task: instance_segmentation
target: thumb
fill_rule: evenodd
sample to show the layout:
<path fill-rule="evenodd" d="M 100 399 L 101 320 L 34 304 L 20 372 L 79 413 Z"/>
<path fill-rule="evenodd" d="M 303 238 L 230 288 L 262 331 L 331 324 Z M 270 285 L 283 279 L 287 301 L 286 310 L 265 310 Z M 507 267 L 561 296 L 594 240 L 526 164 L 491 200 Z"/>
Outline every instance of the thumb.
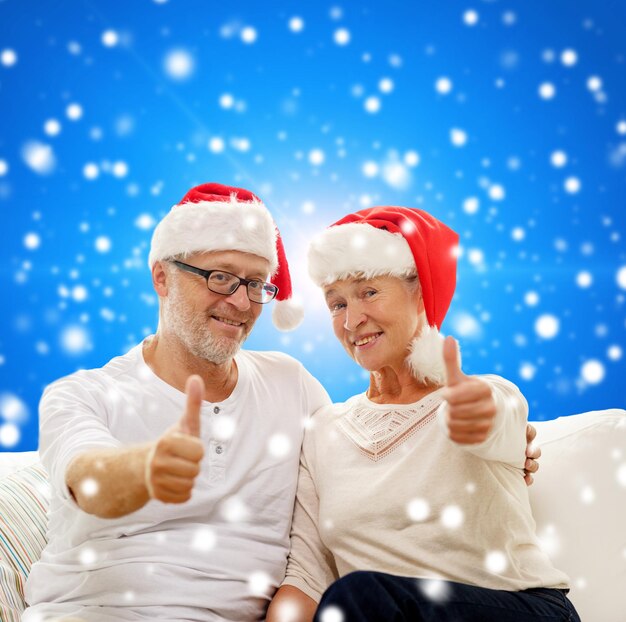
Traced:
<path fill-rule="evenodd" d="M 449 336 L 444 340 L 443 350 L 443 354 L 447 377 L 446 386 L 453 386 L 459 384 L 465 376 L 463 373 L 459 364 L 458 351 L 458 345 L 456 341 L 453 337 Z"/>
<path fill-rule="evenodd" d="M 197 375 L 192 375 L 187 380 L 185 390 L 187 397 L 186 410 L 179 423 L 179 430 L 184 433 L 197 437 L 199 437 L 201 428 L 200 421 L 200 413 L 205 389 L 203 379 Z"/>

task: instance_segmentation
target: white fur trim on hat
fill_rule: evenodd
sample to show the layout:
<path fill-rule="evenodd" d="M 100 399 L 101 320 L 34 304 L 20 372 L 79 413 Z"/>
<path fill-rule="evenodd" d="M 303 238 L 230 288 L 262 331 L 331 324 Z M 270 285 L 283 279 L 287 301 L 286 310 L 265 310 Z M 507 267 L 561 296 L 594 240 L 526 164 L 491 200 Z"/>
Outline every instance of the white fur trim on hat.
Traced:
<path fill-rule="evenodd" d="M 406 360 L 410 367 L 413 376 L 422 383 L 438 385 L 445 385 L 447 377 L 445 362 L 443 356 L 443 348 L 444 338 L 439 332 L 435 326 L 428 326 L 426 323 L 418 337 L 414 338 L 411 344 L 411 351 Z M 461 361 L 461 356 L 459 350 L 459 366 Z"/>
<path fill-rule="evenodd" d="M 308 270 L 311 278 L 319 287 L 357 274 L 369 278 L 386 274 L 401 277 L 416 272 L 415 262 L 408 243 L 403 236 L 363 223 L 348 223 L 330 227 L 313 239 L 308 251 Z"/>
<path fill-rule="evenodd" d="M 253 254 L 268 260 L 270 264 L 270 273 L 274 274 L 278 266 L 276 247 L 276 230 L 272 217 L 262 202 L 239 201 L 236 196 L 232 194 L 230 201 L 219 202 L 205 201 L 175 205 L 170 211 L 158 224 L 153 234 L 148 262 L 150 267 L 157 261 L 181 255 L 186 256 L 199 252 L 222 251 L 239 251 Z"/>
<path fill-rule="evenodd" d="M 276 301 L 272 312 L 272 320 L 275 327 L 282 332 L 290 331 L 298 327 L 304 318 L 304 310 L 302 305 L 292 299 Z"/>

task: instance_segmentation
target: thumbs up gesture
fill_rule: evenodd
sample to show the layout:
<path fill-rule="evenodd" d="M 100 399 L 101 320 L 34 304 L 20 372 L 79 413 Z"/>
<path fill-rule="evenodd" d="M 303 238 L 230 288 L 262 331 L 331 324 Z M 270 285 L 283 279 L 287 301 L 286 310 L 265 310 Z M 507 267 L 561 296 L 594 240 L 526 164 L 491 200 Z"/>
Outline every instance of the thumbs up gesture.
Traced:
<path fill-rule="evenodd" d="M 475 444 L 484 441 L 487 437 L 493 425 L 496 414 L 496 404 L 489 385 L 484 381 L 476 377 L 464 375 L 460 367 L 458 357 L 458 348 L 456 340 L 449 336 L 445 339 L 443 352 L 447 375 L 447 382 L 444 391 L 444 398 L 447 402 L 447 423 L 450 440 L 460 444 Z"/>
<path fill-rule="evenodd" d="M 200 470 L 200 463 L 205 452 L 200 438 L 200 413 L 204 392 L 204 384 L 201 376 L 193 375 L 188 378 L 185 390 L 187 397 L 186 409 L 178 423 L 164 433 L 152 446 L 147 455 L 145 466 L 145 484 L 150 498 L 159 500 L 166 503 L 184 503 L 190 499 L 195 479 Z"/>

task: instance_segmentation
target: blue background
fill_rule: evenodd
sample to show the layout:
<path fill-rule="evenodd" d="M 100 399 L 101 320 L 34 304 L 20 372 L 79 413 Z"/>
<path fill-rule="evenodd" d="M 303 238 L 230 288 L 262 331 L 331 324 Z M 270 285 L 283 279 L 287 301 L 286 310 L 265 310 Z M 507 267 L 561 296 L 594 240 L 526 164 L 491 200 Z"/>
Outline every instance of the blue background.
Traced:
<path fill-rule="evenodd" d="M 302 360 L 338 401 L 362 389 L 368 380 L 334 342 L 320 295 L 307 280 L 304 259 L 309 236 L 346 213 L 379 203 L 423 207 L 460 232 L 462 242 L 457 293 L 443 330 L 460 338 L 466 373 L 497 372 L 517 383 L 529 400 L 533 420 L 624 405 L 626 258 L 624 242 L 626 183 L 626 5 L 621 2 L 408 1 L 332 2 L 73 1 L 0 0 L 0 196 L 1 228 L 0 443 L 6 451 L 37 447 L 37 403 L 44 385 L 77 369 L 102 365 L 155 330 L 158 307 L 146 262 L 152 226 L 194 184 L 211 181 L 244 186 L 260 195 L 272 210 L 285 241 L 298 294 L 307 303 L 307 321 L 289 336 L 275 331 L 265 311 L 246 347 L 284 350 Z M 452 82 L 449 93 L 435 85 L 444 76 Z M 454 145 L 453 130 L 463 130 L 466 142 Z M 72 104 L 80 105 L 81 118 L 71 118 Z M 300 17 L 303 29 L 293 28 L 293 17 Z"/>

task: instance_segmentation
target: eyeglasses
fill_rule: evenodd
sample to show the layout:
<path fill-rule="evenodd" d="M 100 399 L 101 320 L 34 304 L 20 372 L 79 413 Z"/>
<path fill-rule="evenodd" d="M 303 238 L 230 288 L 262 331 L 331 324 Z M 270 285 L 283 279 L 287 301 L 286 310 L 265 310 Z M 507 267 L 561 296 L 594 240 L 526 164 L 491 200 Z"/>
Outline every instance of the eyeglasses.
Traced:
<path fill-rule="evenodd" d="M 173 259 L 172 263 L 182 270 L 202 276 L 206 281 L 208 289 L 212 292 L 227 296 L 235 293 L 242 284 L 246 286 L 247 294 L 248 298 L 253 302 L 260 304 L 264 304 L 268 303 L 275 298 L 278 292 L 278 287 L 270 283 L 259 280 L 249 280 L 221 270 L 204 270 L 188 264 Z"/>

